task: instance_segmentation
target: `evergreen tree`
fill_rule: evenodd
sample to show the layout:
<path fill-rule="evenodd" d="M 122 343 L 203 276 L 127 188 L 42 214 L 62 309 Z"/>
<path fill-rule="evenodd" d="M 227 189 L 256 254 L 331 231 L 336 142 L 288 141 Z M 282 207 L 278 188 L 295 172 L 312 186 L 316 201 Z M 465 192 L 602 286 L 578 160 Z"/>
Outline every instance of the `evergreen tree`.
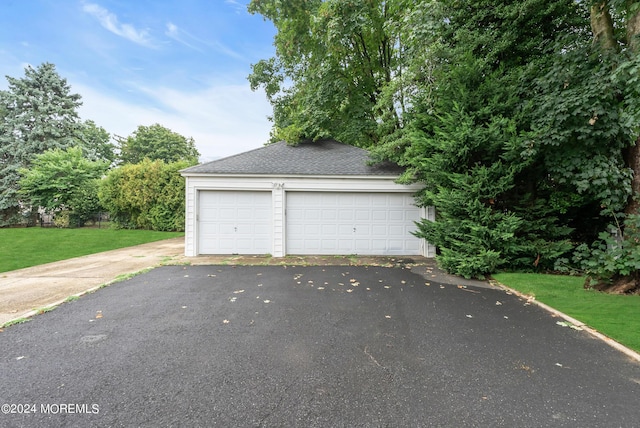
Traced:
<path fill-rule="evenodd" d="M 7 76 L 8 90 L 0 92 L 0 108 L 3 112 L 0 119 L 0 225 L 14 223 L 21 212 L 30 208 L 28 201 L 21 200 L 19 193 L 20 168 L 28 168 L 35 155 L 54 148 L 64 149 L 75 144 L 75 138 L 80 125 L 77 110 L 81 104 L 80 95 L 71 93 L 71 89 L 66 80 L 59 76 L 53 64 L 45 63 L 35 68 L 26 66 L 24 78 L 15 78 Z"/>
<path fill-rule="evenodd" d="M 545 63 L 558 37 L 583 26 L 577 4 L 568 0 L 487 1 L 463 2 L 451 0 L 440 2 L 440 24 L 431 46 L 435 73 L 430 91 L 421 93 L 415 99 L 410 124 L 400 141 L 392 140 L 375 151 L 376 156 L 394 160 L 409 168 L 404 180 L 423 182 L 426 188 L 420 195 L 420 203 L 437 207 L 437 221 L 420 223 L 419 234 L 438 247 L 440 264 L 450 272 L 468 277 L 481 277 L 502 267 L 533 269 L 552 266 L 556 259 L 571 248 L 567 238 L 570 230 L 560 218 L 561 210 L 550 202 L 561 190 L 550 179 L 536 156 L 522 156 L 530 136 L 534 102 L 527 83 L 534 77 L 538 66 Z"/>

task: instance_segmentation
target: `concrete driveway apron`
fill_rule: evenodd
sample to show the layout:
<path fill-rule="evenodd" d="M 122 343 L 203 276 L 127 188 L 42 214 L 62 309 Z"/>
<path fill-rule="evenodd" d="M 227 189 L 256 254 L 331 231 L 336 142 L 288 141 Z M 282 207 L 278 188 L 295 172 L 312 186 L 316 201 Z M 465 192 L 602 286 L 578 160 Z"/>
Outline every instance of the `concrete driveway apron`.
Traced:
<path fill-rule="evenodd" d="M 25 323 L 7 328 L 0 335 L 1 426 L 235 426 L 366 427 L 390 426 L 485 427 L 632 427 L 640 422 L 640 364 L 582 331 L 559 326 L 551 314 L 499 289 L 435 283 L 425 276 L 406 268 L 351 266 L 165 266 L 89 294 Z"/>

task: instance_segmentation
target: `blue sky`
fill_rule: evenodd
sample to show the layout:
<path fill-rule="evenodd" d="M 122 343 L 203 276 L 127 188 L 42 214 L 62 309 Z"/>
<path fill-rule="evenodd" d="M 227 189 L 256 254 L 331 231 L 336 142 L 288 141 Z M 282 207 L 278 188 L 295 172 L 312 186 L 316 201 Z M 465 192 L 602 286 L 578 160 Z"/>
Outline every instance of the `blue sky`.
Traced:
<path fill-rule="evenodd" d="M 140 125 L 160 124 L 185 136 L 194 138 L 203 162 L 260 147 L 267 142 L 271 125 L 267 118 L 272 112 L 263 92 L 252 92 L 246 78 L 251 72 L 250 65 L 274 55 L 272 43 L 276 29 L 259 15 L 251 15 L 246 11 L 247 0 L 0 0 L 0 89 L 7 89 L 6 76 L 23 77 L 25 65 L 37 66 L 45 61 L 55 64 L 58 72 L 82 98 L 81 118 L 93 120 L 112 134 L 128 136 Z"/>

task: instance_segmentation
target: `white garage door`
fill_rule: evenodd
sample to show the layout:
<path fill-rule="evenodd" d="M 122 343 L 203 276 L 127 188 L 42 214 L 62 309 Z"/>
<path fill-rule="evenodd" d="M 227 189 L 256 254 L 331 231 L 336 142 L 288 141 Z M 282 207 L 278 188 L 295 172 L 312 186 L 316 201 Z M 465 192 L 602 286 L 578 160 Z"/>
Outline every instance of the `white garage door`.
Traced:
<path fill-rule="evenodd" d="M 272 252 L 271 225 L 272 213 L 271 192 L 229 191 L 199 191 L 199 223 L 198 240 L 199 254 L 266 254 Z"/>
<path fill-rule="evenodd" d="M 414 199 L 412 195 L 398 193 L 286 192 L 286 209 L 286 250 L 288 254 L 348 254 L 371 255 L 421 255 L 420 239 L 410 233 L 416 230 L 415 221 L 420 220 L 420 209 L 413 205 Z"/>

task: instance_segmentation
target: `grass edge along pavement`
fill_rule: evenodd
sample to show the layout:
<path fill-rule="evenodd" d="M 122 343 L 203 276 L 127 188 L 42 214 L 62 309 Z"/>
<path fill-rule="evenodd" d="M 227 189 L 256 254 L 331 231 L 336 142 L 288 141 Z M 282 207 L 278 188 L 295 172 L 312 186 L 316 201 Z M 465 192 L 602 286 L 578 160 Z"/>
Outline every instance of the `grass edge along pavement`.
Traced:
<path fill-rule="evenodd" d="M 81 292 L 73 294 L 61 300 L 39 308 L 34 309 L 16 318 L 0 324 L 0 334 L 4 329 L 14 325 L 21 324 L 30 321 L 34 316 L 55 310 L 60 306 L 64 304 L 75 302 L 85 295 L 93 293 L 101 289 L 120 282 L 126 281 L 134 277 L 148 272 L 157 267 L 171 264 L 171 259 L 166 259 L 159 264 L 159 265 L 142 269 L 136 272 L 118 275 L 117 277 L 110 281 L 103 283 Z"/>
<path fill-rule="evenodd" d="M 0 273 L 44 264 L 81 256 L 153 242 L 185 235 L 183 232 L 162 232 L 146 230 L 111 229 L 85 228 L 67 229 L 31 227 L 32 228 L 0 228 Z"/>
<path fill-rule="evenodd" d="M 612 295 L 589 289 L 584 289 L 584 277 L 542 274 L 512 273 L 493 274 L 493 280 L 500 286 L 513 290 L 524 297 L 532 300 L 549 310 L 570 317 L 569 323 L 558 321 L 559 325 L 586 330 L 601 338 L 620 350 L 625 350 L 611 343 L 612 340 L 635 352 L 631 357 L 639 361 L 640 343 L 640 295 Z"/>

